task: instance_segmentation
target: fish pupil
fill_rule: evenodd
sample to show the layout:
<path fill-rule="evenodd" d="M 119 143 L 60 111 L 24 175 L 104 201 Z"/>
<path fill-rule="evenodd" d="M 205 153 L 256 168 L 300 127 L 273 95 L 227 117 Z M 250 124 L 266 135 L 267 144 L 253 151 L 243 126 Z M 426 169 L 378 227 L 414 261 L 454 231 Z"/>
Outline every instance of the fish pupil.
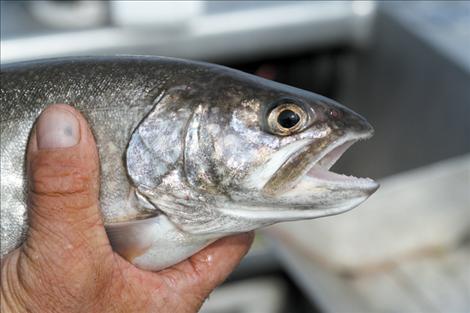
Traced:
<path fill-rule="evenodd" d="M 279 115 L 277 120 L 280 125 L 285 128 L 291 128 L 297 124 L 300 120 L 300 116 L 296 113 L 290 110 L 283 110 Z"/>

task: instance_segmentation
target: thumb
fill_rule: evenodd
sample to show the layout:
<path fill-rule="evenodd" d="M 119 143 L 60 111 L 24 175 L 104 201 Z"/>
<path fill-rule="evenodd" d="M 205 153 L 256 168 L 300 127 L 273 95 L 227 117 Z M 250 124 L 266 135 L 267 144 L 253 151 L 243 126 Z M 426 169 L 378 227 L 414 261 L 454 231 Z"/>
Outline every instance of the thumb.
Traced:
<path fill-rule="evenodd" d="M 98 247 L 105 247 L 109 245 L 102 223 L 98 202 L 99 194 L 99 161 L 95 142 L 92 134 L 85 120 L 78 111 L 67 105 L 52 105 L 45 109 L 38 119 L 30 137 L 27 153 L 28 194 L 29 206 L 29 228 L 26 241 L 22 248 L 28 252 L 35 252 L 36 259 L 42 257 L 47 263 L 50 255 L 56 263 L 68 255 L 80 253 L 82 257 L 96 255 Z"/>

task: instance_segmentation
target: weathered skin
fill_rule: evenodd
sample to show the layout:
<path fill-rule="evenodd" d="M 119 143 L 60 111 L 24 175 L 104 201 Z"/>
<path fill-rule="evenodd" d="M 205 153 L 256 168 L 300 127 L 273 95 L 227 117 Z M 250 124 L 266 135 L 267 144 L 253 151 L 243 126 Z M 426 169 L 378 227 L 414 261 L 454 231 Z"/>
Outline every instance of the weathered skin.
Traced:
<path fill-rule="evenodd" d="M 87 117 L 97 140 L 101 163 L 101 208 L 111 242 L 116 250 L 139 267 L 157 270 L 181 261 L 216 239 L 229 234 L 247 231 L 282 221 L 312 218 L 340 213 L 350 209 L 362 202 L 379 187 L 371 179 L 355 179 L 326 171 L 354 141 L 372 136 L 372 128 L 362 117 L 333 101 L 318 95 L 269 81 L 220 66 L 173 59 L 150 57 L 116 57 L 51 60 L 3 66 L 1 75 L 1 255 L 7 253 L 23 242 L 27 225 L 23 165 L 28 135 L 36 118 L 48 104 L 65 103 L 75 106 Z M 279 127 L 278 113 L 286 108 L 297 113 L 301 120 L 292 128 Z"/>

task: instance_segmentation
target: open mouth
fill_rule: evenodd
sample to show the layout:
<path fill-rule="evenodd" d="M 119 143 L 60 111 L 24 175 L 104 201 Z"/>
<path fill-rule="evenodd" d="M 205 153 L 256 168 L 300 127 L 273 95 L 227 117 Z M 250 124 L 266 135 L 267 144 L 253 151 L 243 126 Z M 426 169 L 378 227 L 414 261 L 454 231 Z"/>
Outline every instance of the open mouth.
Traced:
<path fill-rule="evenodd" d="M 369 178 L 362 178 L 339 174 L 329 170 L 348 148 L 352 146 L 357 141 L 371 137 L 372 133 L 354 134 L 350 133 L 333 141 L 329 138 L 312 140 L 310 139 L 305 139 L 294 142 L 286 146 L 272 155 L 269 161 L 248 176 L 244 184 L 246 188 L 251 189 L 262 190 L 263 194 L 269 197 L 277 197 L 285 193 L 293 194 L 298 192 L 304 194 L 314 194 L 319 187 L 328 189 L 329 191 L 352 190 L 360 191 L 366 194 L 371 194 L 378 188 L 378 184 L 373 180 Z"/>
<path fill-rule="evenodd" d="M 327 186 L 330 188 L 345 190 L 361 190 L 374 192 L 378 185 L 376 182 L 368 178 L 362 178 L 339 174 L 329 170 L 349 147 L 359 140 L 369 138 L 370 134 L 355 135 L 350 134 L 346 136 L 338 138 L 331 143 L 326 137 L 323 142 L 317 141 L 313 145 L 311 141 L 303 143 L 301 147 L 296 149 L 290 149 L 290 153 L 284 156 L 284 161 L 271 176 L 263 188 L 264 193 L 273 195 L 295 189 L 297 185 L 304 183 L 307 179 L 310 185 L 315 186 Z"/>
<path fill-rule="evenodd" d="M 377 184 L 375 181 L 369 178 L 364 178 L 341 174 L 330 171 L 330 169 L 351 146 L 362 138 L 348 140 L 338 145 L 333 146 L 323 157 L 313 164 L 313 165 L 308 171 L 306 175 L 312 178 L 326 182 L 344 184 L 352 186 L 376 188 Z"/>

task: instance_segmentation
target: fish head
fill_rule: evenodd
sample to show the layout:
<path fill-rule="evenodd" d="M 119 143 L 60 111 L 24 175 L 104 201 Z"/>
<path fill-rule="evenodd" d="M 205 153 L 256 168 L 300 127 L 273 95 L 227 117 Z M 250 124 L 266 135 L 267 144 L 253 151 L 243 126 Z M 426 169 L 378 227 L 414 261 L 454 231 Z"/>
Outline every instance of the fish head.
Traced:
<path fill-rule="evenodd" d="M 368 178 L 360 178 L 333 173 L 330 168 L 353 143 L 372 136 L 373 128 L 363 117 L 334 101 L 320 95 L 231 70 L 217 72 L 216 79 L 210 80 L 210 87 L 194 83 L 165 96 L 138 128 L 131 139 L 127 154 L 129 175 L 140 194 L 169 216 L 179 227 L 189 232 L 199 233 L 210 232 L 236 232 L 249 230 L 277 222 L 313 218 L 340 213 L 351 209 L 367 199 L 379 186 L 376 182 Z"/>
<path fill-rule="evenodd" d="M 260 158 L 240 183 L 241 189 L 232 198 L 253 203 L 249 207 L 264 209 L 254 209 L 259 213 L 258 217 L 276 220 L 290 220 L 316 217 L 340 213 L 353 208 L 365 200 L 378 188 L 378 184 L 371 179 L 342 175 L 329 170 L 346 150 L 357 141 L 371 137 L 374 129 L 364 118 L 336 102 L 314 94 L 308 95 L 303 93 L 297 95 L 282 96 L 278 99 L 260 104 L 259 125 L 260 135 L 253 138 L 265 137 L 265 142 L 272 140 L 268 148 L 260 143 L 257 148 L 260 154 Z"/>

